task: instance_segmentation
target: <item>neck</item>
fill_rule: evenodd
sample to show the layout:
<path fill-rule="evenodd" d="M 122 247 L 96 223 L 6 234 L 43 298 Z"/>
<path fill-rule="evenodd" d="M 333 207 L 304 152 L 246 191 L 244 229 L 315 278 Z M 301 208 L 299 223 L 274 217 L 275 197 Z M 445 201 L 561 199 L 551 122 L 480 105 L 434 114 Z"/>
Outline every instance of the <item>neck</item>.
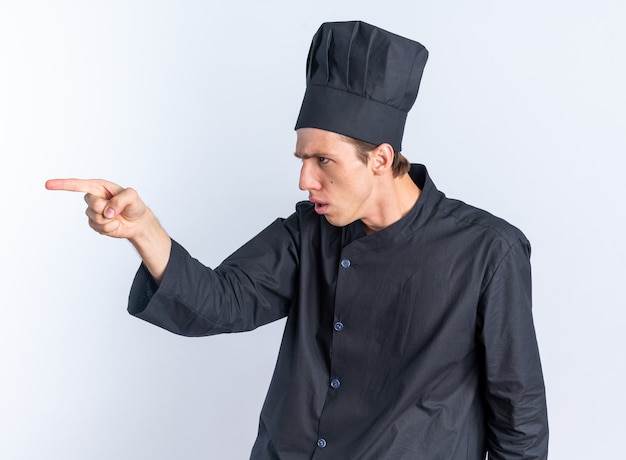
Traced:
<path fill-rule="evenodd" d="M 421 191 L 407 173 L 400 177 L 394 178 L 381 186 L 378 195 L 380 197 L 376 202 L 374 210 L 368 217 L 364 217 L 362 221 L 365 226 L 366 234 L 370 234 L 383 229 L 398 221 L 408 214 L 415 205 L 421 193 Z"/>

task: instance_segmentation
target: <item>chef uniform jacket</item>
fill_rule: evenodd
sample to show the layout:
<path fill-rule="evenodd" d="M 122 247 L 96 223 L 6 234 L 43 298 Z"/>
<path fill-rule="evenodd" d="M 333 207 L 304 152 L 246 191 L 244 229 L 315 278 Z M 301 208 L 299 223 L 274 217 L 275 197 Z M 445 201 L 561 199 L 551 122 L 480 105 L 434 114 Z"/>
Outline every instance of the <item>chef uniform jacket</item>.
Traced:
<path fill-rule="evenodd" d="M 129 313 L 180 335 L 198 336 L 249 330 L 287 316 L 277 363 L 260 417 L 258 436 L 252 450 L 251 459 L 368 459 L 483 460 L 488 450 L 491 459 L 546 459 L 548 434 L 544 385 L 531 312 L 530 244 L 522 233 L 505 221 L 446 196 L 435 187 L 423 165 L 412 165 L 410 175 L 422 192 L 413 209 L 396 223 L 367 236 L 360 220 L 340 229 L 315 213 L 313 203 L 299 203 L 290 218 L 278 219 L 213 270 L 193 259 L 180 245 L 173 241 L 170 259 L 158 289 L 145 267 L 140 267 L 130 292 Z"/>

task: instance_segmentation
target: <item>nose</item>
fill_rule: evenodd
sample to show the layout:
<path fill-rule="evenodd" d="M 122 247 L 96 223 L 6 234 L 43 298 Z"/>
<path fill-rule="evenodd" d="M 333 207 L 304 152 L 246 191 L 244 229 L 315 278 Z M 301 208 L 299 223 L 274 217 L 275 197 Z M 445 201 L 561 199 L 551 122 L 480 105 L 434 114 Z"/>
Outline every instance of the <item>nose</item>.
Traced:
<path fill-rule="evenodd" d="M 302 163 L 301 172 L 300 170 L 299 186 L 300 190 L 307 191 L 320 189 L 320 183 L 312 170 L 312 166 L 310 162 L 305 159 Z"/>

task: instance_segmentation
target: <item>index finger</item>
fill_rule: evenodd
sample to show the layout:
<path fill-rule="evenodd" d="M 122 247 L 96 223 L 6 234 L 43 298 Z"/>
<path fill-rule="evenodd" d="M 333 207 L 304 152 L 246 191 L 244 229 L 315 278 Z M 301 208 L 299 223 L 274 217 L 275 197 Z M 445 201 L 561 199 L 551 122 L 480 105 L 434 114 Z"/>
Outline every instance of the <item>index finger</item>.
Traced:
<path fill-rule="evenodd" d="M 53 179 L 46 181 L 45 185 L 46 189 L 51 190 L 73 191 L 87 193 L 103 197 L 110 198 L 124 189 L 120 186 L 111 182 L 99 179 L 75 179 Z"/>

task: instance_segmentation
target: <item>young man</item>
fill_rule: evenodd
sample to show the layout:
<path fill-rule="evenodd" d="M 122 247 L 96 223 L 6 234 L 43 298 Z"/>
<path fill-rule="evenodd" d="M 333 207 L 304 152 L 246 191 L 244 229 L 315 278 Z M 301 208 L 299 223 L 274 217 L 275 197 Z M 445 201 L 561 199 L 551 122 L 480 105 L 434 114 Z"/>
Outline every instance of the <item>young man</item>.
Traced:
<path fill-rule="evenodd" d="M 361 22 L 324 23 L 313 38 L 307 64 L 307 89 L 297 124 L 296 156 L 302 160 L 299 188 L 309 192 L 309 203 L 299 203 L 293 216 L 277 220 L 213 270 L 204 267 L 169 237 L 135 192 L 105 181 L 57 180 L 47 182 L 47 188 L 87 192 L 89 224 L 99 233 L 131 240 L 143 260 L 130 292 L 129 313 L 179 334 L 194 336 L 249 330 L 286 316 L 287 320 L 277 365 L 260 418 L 259 433 L 251 454 L 252 459 L 484 459 L 487 451 L 492 459 L 546 459 L 548 434 L 544 386 L 531 313 L 530 245 L 520 230 L 485 212 L 446 197 L 436 189 L 424 166 L 409 164 L 400 153 L 405 117 L 415 100 L 428 51 L 420 44 Z"/>

